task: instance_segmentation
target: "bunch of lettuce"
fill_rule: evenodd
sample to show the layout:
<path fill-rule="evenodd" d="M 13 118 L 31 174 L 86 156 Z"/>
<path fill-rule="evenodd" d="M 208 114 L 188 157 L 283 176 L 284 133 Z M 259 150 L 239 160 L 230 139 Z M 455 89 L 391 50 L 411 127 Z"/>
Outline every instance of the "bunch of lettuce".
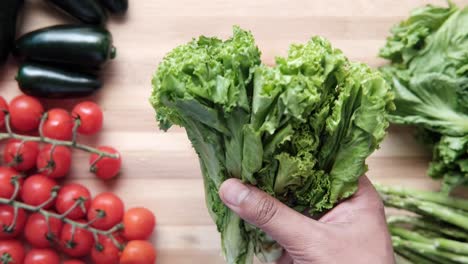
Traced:
<path fill-rule="evenodd" d="M 239 178 L 262 189 L 298 211 L 310 210 L 312 214 L 332 208 L 339 201 L 350 196 L 356 191 L 358 178 L 366 171 L 365 159 L 376 149 L 383 138 L 388 124 L 385 117 L 388 109 L 393 107 L 390 89 L 379 73 L 362 64 L 350 63 L 341 51 L 332 48 L 329 42 L 317 36 L 305 44 L 291 45 L 287 58 L 277 58 L 276 66 L 270 67 L 261 64 L 259 51 L 250 32 L 235 27 L 232 38 L 225 41 L 215 38 L 201 37 L 171 51 L 160 64 L 153 78 L 153 92 L 150 100 L 157 113 L 157 118 L 162 129 L 166 130 L 174 124 L 184 127 L 198 155 L 204 179 L 207 207 L 221 234 L 223 253 L 228 263 L 237 264 L 252 263 L 254 254 L 264 261 L 273 261 L 281 255 L 281 248 L 269 237 L 258 229 L 244 222 L 222 203 L 218 195 L 218 188 L 226 178 Z"/>
<path fill-rule="evenodd" d="M 394 90 L 396 110 L 391 113 L 391 121 L 395 123 L 416 125 L 419 129 L 421 138 L 433 151 L 433 160 L 430 165 L 429 175 L 434 178 L 443 178 L 442 192 L 448 193 L 456 186 L 468 184 L 468 6 L 462 9 L 449 2 L 449 7 L 440 7 L 428 6 L 414 10 L 410 17 L 393 28 L 385 46 L 380 52 L 380 56 L 390 60 L 391 64 L 380 69 Z"/>

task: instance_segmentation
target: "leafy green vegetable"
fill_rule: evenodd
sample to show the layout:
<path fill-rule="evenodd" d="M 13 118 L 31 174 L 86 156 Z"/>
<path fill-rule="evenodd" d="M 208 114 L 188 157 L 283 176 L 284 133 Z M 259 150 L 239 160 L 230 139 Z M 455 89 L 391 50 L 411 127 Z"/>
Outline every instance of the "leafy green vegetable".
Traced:
<path fill-rule="evenodd" d="M 185 127 L 187 134 L 199 156 L 205 184 L 207 207 L 221 234 L 223 252 L 228 263 L 238 264 L 251 263 L 254 254 L 264 261 L 273 261 L 281 255 L 281 248 L 269 237 L 258 229 L 244 222 L 221 203 L 217 189 L 226 178 L 235 177 L 254 185 L 273 195 L 289 206 L 300 211 L 307 209 L 312 213 L 321 212 L 331 208 L 339 201 L 351 195 L 356 191 L 358 178 L 366 171 L 365 159 L 376 149 L 383 138 L 388 124 L 385 118 L 387 111 L 393 107 L 392 96 L 387 85 L 379 73 L 362 64 L 350 63 L 341 51 L 332 48 L 329 42 L 322 38 L 315 37 L 305 44 L 295 44 L 291 46 L 287 57 L 277 59 L 276 66 L 270 67 L 261 64 L 259 51 L 250 32 L 235 27 L 233 37 L 225 41 L 214 38 L 201 37 L 176 48 L 165 57 L 154 76 L 151 102 L 157 113 L 157 118 L 162 129 L 167 129 L 173 124 Z"/>
<path fill-rule="evenodd" d="M 390 120 L 395 123 L 415 125 L 419 127 L 420 135 L 433 150 L 433 159 L 429 171 L 429 175 L 435 178 L 444 178 L 443 191 L 449 193 L 454 187 L 468 183 L 468 171 L 466 165 L 468 161 L 468 146 L 466 142 L 468 137 L 468 26 L 468 7 L 460 9 L 449 1 L 449 8 L 428 6 L 414 10 L 408 19 L 393 28 L 392 33 L 387 42 L 380 52 L 380 56 L 390 60 L 391 64 L 380 69 L 394 90 L 396 110 L 391 113 Z"/>

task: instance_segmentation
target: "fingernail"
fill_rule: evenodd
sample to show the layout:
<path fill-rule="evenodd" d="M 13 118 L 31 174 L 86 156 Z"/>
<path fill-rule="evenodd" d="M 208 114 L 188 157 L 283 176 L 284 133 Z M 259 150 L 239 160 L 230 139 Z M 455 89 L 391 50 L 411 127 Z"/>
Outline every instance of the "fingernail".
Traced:
<path fill-rule="evenodd" d="M 242 202 L 248 195 L 250 193 L 250 189 L 239 180 L 235 179 L 229 179 L 222 184 L 220 188 L 221 199 L 228 205 L 235 206 L 239 206 Z"/>

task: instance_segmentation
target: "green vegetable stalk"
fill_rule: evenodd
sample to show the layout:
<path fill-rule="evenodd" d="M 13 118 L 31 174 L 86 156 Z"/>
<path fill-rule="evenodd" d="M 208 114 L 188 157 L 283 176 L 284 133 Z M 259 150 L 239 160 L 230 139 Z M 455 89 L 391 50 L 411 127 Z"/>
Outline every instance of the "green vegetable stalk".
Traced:
<path fill-rule="evenodd" d="M 390 60 L 391 64 L 380 69 L 391 85 L 395 94 L 396 110 L 391 113 L 390 120 L 395 123 L 415 125 L 420 128 L 419 138 L 433 150 L 433 159 L 428 172 L 430 176 L 437 179 L 443 178 L 442 192 L 448 193 L 457 186 L 468 184 L 468 10 L 468 6 L 461 9 L 449 1 L 449 7 L 436 7 L 431 5 L 414 10 L 409 18 L 393 28 L 385 46 L 380 50 L 380 57 Z"/>
<path fill-rule="evenodd" d="M 171 51 L 160 64 L 154 76 L 151 102 L 156 111 L 160 127 L 165 130 L 175 124 L 184 127 L 200 159 L 200 166 L 204 177 L 207 207 L 221 234 L 223 254 L 229 264 L 252 263 L 254 254 L 264 261 L 273 261 L 280 256 L 282 249 L 266 234 L 245 222 L 223 205 L 218 195 L 218 188 L 226 178 L 238 178 L 267 192 L 298 211 L 308 210 L 312 213 L 322 212 L 331 208 L 339 201 L 351 195 L 356 191 L 358 178 L 367 170 L 365 159 L 376 149 L 383 138 L 387 127 L 386 114 L 393 107 L 392 96 L 387 85 L 379 73 L 362 64 L 349 62 L 342 52 L 333 48 L 327 40 L 316 36 L 305 44 L 292 44 L 287 57 L 278 57 L 274 68 L 261 64 L 259 51 L 251 34 L 235 26 L 233 37 L 225 41 L 215 38 L 201 37 Z"/>
<path fill-rule="evenodd" d="M 387 220 L 392 239 L 395 252 L 402 258 L 398 263 L 462 263 L 468 263 L 468 200 L 460 198 L 453 198 L 441 193 L 414 190 L 395 187 L 390 187 L 375 185 L 381 195 L 386 206 L 406 210 L 414 214 L 395 215 L 389 216 Z"/>

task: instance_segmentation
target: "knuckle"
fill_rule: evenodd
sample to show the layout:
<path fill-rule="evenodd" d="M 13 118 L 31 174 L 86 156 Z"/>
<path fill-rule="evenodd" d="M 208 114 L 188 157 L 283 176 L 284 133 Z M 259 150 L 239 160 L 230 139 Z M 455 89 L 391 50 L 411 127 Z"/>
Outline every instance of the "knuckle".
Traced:
<path fill-rule="evenodd" d="M 275 216 L 278 210 L 278 206 L 276 204 L 274 200 L 268 197 L 264 197 L 260 199 L 255 208 L 255 223 L 260 227 L 264 226 L 270 223 Z"/>

